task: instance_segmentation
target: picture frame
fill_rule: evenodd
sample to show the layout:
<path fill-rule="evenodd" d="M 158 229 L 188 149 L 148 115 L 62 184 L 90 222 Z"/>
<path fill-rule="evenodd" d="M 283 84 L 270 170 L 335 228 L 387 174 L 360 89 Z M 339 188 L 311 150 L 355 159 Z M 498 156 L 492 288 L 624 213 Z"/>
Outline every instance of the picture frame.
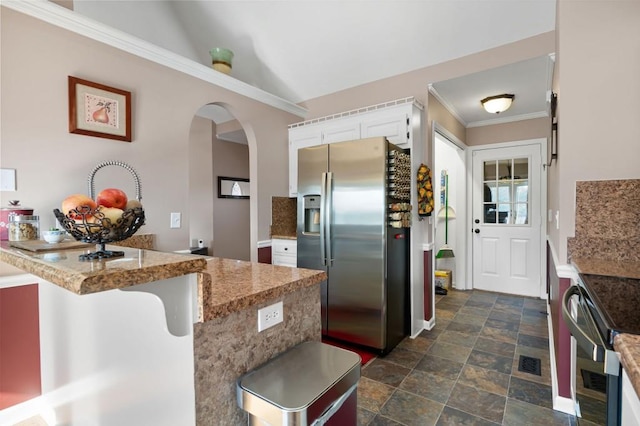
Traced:
<path fill-rule="evenodd" d="M 222 176 L 218 176 L 218 198 L 239 199 L 249 199 L 250 188 L 249 184 L 250 180 L 245 178 L 238 178 Z"/>
<path fill-rule="evenodd" d="M 130 92 L 68 75 L 69 132 L 72 133 L 117 140 L 128 142 L 132 141 L 131 102 L 131 92 Z"/>

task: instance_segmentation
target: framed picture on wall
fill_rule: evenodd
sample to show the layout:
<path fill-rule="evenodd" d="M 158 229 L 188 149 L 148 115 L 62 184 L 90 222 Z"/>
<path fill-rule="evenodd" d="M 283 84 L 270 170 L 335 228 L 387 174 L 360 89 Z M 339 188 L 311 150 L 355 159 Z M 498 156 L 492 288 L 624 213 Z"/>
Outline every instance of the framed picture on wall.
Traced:
<path fill-rule="evenodd" d="M 68 76 L 69 112 L 69 132 L 79 134 L 131 142 L 132 138 L 131 133 L 131 93 L 126 91 L 71 76 Z"/>
<path fill-rule="evenodd" d="M 237 178 L 221 176 L 218 176 L 218 198 L 250 199 L 250 180 L 245 178 Z"/>

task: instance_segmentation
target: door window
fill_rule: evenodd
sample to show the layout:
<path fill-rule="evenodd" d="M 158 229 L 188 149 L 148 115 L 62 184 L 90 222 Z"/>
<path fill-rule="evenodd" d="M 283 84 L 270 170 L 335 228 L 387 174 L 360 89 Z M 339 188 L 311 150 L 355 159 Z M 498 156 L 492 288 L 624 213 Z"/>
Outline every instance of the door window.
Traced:
<path fill-rule="evenodd" d="M 529 158 L 512 158 L 506 159 L 484 161 L 483 176 L 484 195 L 483 200 L 484 224 L 517 225 L 529 225 Z"/>

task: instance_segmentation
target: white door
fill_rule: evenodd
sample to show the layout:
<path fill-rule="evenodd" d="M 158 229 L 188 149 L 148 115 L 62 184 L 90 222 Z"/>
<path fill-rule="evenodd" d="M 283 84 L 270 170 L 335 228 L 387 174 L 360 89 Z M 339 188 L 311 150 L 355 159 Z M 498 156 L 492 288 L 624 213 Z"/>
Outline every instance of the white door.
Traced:
<path fill-rule="evenodd" d="M 523 145 L 515 147 L 478 150 L 473 152 L 473 288 L 526 296 L 541 297 L 541 145 Z"/>

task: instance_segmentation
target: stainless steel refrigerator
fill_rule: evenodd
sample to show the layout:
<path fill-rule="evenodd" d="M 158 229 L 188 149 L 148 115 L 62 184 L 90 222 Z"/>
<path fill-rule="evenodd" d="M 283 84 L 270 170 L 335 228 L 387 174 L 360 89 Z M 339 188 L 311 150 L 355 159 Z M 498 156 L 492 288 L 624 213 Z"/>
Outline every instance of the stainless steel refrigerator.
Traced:
<path fill-rule="evenodd" d="M 322 332 L 324 336 L 373 348 L 384 354 L 394 348 L 408 333 L 409 222 L 410 209 L 409 198 L 410 161 L 407 153 L 380 137 L 310 147 L 298 150 L 297 267 L 325 270 L 329 279 L 322 283 Z"/>

